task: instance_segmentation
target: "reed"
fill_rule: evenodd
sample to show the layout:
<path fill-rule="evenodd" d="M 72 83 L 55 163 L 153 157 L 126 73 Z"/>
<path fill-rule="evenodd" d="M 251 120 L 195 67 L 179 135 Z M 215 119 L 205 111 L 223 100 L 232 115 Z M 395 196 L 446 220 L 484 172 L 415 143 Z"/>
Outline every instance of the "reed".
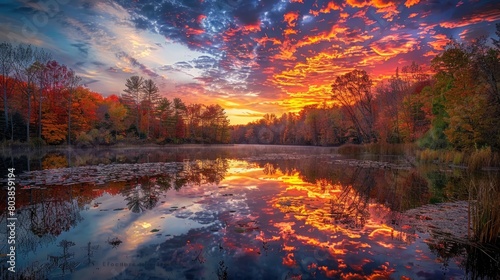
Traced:
<path fill-rule="evenodd" d="M 453 162 L 451 162 L 455 165 L 462 165 L 464 162 L 464 153 L 462 152 L 456 152 L 453 157 Z"/>
<path fill-rule="evenodd" d="M 490 147 L 486 147 L 486 148 L 477 149 L 470 154 L 468 161 L 468 167 L 469 171 L 476 171 L 480 170 L 485 167 L 491 167 L 491 166 L 493 155 L 492 151 Z"/>
<path fill-rule="evenodd" d="M 476 182 L 473 179 L 469 185 L 469 208 L 470 217 L 469 222 L 473 233 L 468 236 L 476 241 L 483 243 L 492 243 L 497 244 L 500 240 L 500 209 L 499 205 L 500 201 L 500 187 L 494 179 L 489 179 Z"/>
<path fill-rule="evenodd" d="M 429 149 L 425 149 L 417 152 L 416 155 L 417 160 L 422 163 L 431 163 L 437 160 L 438 160 L 438 151 Z"/>

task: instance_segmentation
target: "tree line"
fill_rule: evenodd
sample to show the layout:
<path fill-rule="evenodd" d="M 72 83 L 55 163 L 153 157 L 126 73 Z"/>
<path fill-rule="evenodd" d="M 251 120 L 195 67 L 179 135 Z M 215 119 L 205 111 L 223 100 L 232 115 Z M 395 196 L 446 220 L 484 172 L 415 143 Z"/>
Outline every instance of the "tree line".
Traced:
<path fill-rule="evenodd" d="M 448 148 L 464 151 L 488 147 L 496 151 L 500 150 L 500 40 L 492 38 L 490 42 L 484 37 L 468 43 L 460 43 L 451 39 L 443 52 L 432 59 L 431 65 L 432 75 L 428 74 L 415 62 L 396 70 L 390 79 L 378 83 L 376 87 L 370 76 L 364 70 L 354 70 L 348 73 L 334 78 L 331 87 L 331 103 L 324 102 L 315 106 L 307 106 L 297 113 L 286 113 L 280 116 L 273 114 L 267 114 L 260 120 L 244 125 L 235 126 L 231 135 L 231 142 L 236 143 L 293 144 L 312 145 L 340 145 L 348 143 L 411 143 L 416 142 L 422 147 L 434 149 Z M 496 36 L 500 37 L 500 24 L 497 24 Z"/>
<path fill-rule="evenodd" d="M 179 98 L 169 99 L 160 95 L 160 90 L 153 80 L 137 76 L 133 76 L 126 80 L 122 94 L 105 97 L 85 87 L 82 83 L 82 79 L 71 69 L 53 59 L 51 54 L 43 49 L 22 44 L 0 43 L 0 85 L 1 93 L 0 118 L 0 141 L 11 143 L 22 142 L 38 146 L 45 144 L 57 145 L 62 144 L 88 146 L 103 144 L 113 144 L 121 141 L 134 143 L 138 140 L 162 143 L 225 143 L 229 141 L 229 121 L 223 108 L 218 105 L 186 104 Z"/>

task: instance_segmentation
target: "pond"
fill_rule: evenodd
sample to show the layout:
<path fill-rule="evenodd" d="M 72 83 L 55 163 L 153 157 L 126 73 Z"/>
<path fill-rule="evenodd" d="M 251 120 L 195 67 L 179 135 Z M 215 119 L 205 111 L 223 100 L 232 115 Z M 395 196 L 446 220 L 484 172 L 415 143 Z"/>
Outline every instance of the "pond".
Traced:
<path fill-rule="evenodd" d="M 34 155 L 4 155 L 2 163 L 5 170 L 14 162 L 17 183 L 16 204 L 16 274 L 7 271 L 7 242 L 0 244 L 2 256 L 2 279 L 187 279 L 451 279 L 485 277 L 494 278 L 498 271 L 494 258 L 498 259 L 498 251 L 492 250 L 486 257 L 479 249 L 460 242 L 468 227 L 467 215 L 462 213 L 468 195 L 463 185 L 471 179 L 459 170 L 441 170 L 435 167 L 408 168 L 399 157 L 383 158 L 386 164 L 378 167 L 340 156 L 331 148 L 258 146 L 188 146 L 140 149 L 81 150 L 46 152 Z M 451 209 L 455 216 L 448 218 L 449 226 L 445 230 L 434 217 L 418 209 L 429 204 L 437 211 Z M 2 224 L 7 222 L 6 194 L 2 191 L 1 218 Z M 6 226 L 2 226 L 0 240 L 7 240 Z"/>

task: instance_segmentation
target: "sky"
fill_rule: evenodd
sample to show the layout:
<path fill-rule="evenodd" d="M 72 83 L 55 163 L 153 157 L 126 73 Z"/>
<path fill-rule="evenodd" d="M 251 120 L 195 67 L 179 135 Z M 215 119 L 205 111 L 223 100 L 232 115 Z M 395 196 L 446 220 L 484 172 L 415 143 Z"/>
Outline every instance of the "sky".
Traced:
<path fill-rule="evenodd" d="M 495 37 L 495 24 L 500 22 L 500 1 L 350 0 L 346 1 L 316 0 L 172 0 L 153 1 L 95 0 L 26 0 L 10 1 L 0 0 L 0 41 L 31 44 L 50 51 L 54 59 L 70 67 L 81 76 L 87 87 L 105 96 L 123 94 L 126 79 L 136 74 L 152 80 L 158 84 L 162 95 L 170 99 L 178 97 L 187 103 L 219 104 L 224 108 L 232 124 L 241 124 L 258 119 L 267 113 L 297 112 L 305 106 L 330 101 L 331 85 L 336 77 L 356 69 L 366 70 L 375 82 L 394 74 L 396 69 L 415 62 L 425 67 L 429 65 L 431 59 L 441 52 L 450 38 L 464 42 L 483 36 Z"/>

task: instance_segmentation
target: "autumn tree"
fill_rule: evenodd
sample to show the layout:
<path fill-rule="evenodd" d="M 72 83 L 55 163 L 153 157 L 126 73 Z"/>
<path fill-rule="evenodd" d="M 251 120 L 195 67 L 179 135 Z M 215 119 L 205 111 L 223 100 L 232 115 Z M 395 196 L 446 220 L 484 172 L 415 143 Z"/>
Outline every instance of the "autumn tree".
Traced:
<path fill-rule="evenodd" d="M 43 49 L 33 48 L 29 45 L 28 46 L 22 45 L 18 45 L 14 52 L 14 68 L 15 78 L 17 81 L 20 89 L 26 98 L 27 106 L 26 121 L 27 119 L 26 130 L 26 134 L 27 142 L 30 142 L 30 125 L 31 119 L 32 101 L 36 88 L 36 79 L 38 71 L 41 71 L 40 67 L 36 67 L 41 63 L 45 63 L 45 61 L 49 56 Z"/>
<path fill-rule="evenodd" d="M 421 140 L 425 143 L 433 143 L 431 136 L 441 131 L 447 141 L 454 149 L 463 150 L 469 150 L 484 146 L 489 146 L 496 149 L 500 148 L 500 131 L 497 124 L 500 120 L 498 116 L 500 112 L 500 104 L 496 102 L 499 75 L 496 69 L 500 69 L 498 51 L 486 45 L 483 38 L 467 44 L 451 41 L 446 47 L 443 53 L 435 57 L 432 61 L 432 66 L 436 73 L 434 77 L 435 81 L 432 87 L 424 90 L 432 104 L 432 110 L 433 118 L 431 130 L 432 134 L 428 134 Z"/>
<path fill-rule="evenodd" d="M 0 81 L 3 94 L 4 120 L 4 134 L 6 138 L 9 127 L 9 114 L 8 95 L 8 91 L 13 88 L 12 83 L 14 80 L 10 77 L 14 70 L 14 49 L 11 44 L 3 42 L 5 43 L 0 43 Z"/>
<path fill-rule="evenodd" d="M 71 124 L 72 119 L 71 117 L 73 112 L 74 102 L 74 97 L 76 90 L 81 84 L 82 78 L 76 75 L 74 71 L 72 70 L 71 70 L 67 72 L 64 83 L 67 93 L 67 108 L 68 120 L 67 143 L 69 145 L 71 145 Z M 84 100 L 80 99 L 79 102 L 83 101 Z"/>
<path fill-rule="evenodd" d="M 184 118 L 186 110 L 186 106 L 183 101 L 179 98 L 174 98 L 173 101 L 173 108 L 175 125 L 174 132 L 174 137 L 178 140 L 182 139 L 184 138 L 186 134 L 185 127 Z"/>
<path fill-rule="evenodd" d="M 203 105 L 195 103 L 196 104 L 191 104 L 186 107 L 186 117 L 189 137 L 197 141 L 200 136 L 201 138 L 201 134 L 204 129 L 204 127 L 205 121 L 203 121 L 202 116 L 202 109 Z"/>
<path fill-rule="evenodd" d="M 371 90 L 372 82 L 367 73 L 363 70 L 354 70 L 342 76 L 336 77 L 335 81 L 332 85 L 332 99 L 342 105 L 353 124 L 360 142 L 369 142 L 376 141 L 376 137 L 373 129 L 374 123 L 373 105 L 372 104 L 373 96 Z"/>
<path fill-rule="evenodd" d="M 165 132 L 166 137 L 171 137 L 173 134 L 173 111 L 172 102 L 167 99 L 167 98 L 164 97 L 159 100 L 158 105 L 156 109 L 156 115 L 158 119 L 160 135 L 160 139 L 162 136 L 162 131 L 166 131 Z"/>
<path fill-rule="evenodd" d="M 97 122 L 96 123 L 95 128 L 102 132 L 100 134 L 105 134 L 105 138 L 110 138 L 108 142 L 113 142 L 117 140 L 117 136 L 120 135 L 124 136 L 126 130 L 130 125 L 127 117 L 128 111 L 125 105 L 121 103 L 119 97 L 115 95 L 110 95 L 109 97 L 103 98 L 99 101 L 96 100 L 97 105 L 96 114 L 97 114 L 96 118 Z"/>

